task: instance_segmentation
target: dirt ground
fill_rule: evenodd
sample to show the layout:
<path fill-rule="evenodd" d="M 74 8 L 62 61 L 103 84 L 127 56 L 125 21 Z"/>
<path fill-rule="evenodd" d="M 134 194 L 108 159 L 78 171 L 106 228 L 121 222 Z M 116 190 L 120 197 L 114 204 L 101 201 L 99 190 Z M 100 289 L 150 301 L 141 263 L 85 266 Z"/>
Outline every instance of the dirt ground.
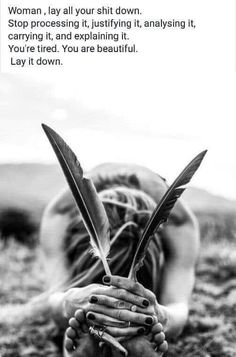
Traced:
<path fill-rule="evenodd" d="M 230 357 L 236 356 L 236 223 L 233 215 L 203 215 L 199 216 L 202 235 L 201 253 L 197 267 L 197 278 L 191 304 L 191 309 L 188 323 L 182 335 L 175 342 L 171 343 L 167 356 L 171 357 L 175 356 Z M 38 248 L 32 250 L 10 241 L 8 248 L 0 248 L 0 307 L 2 311 L 7 304 L 14 304 L 11 309 L 16 308 L 15 304 L 23 303 L 43 290 L 44 272 L 40 262 Z M 0 323 L 0 357 L 36 356 L 60 357 L 61 355 L 56 339 L 56 333 L 55 326 L 42 315 L 19 325 Z M 16 312 L 16 321 L 18 316 Z"/>

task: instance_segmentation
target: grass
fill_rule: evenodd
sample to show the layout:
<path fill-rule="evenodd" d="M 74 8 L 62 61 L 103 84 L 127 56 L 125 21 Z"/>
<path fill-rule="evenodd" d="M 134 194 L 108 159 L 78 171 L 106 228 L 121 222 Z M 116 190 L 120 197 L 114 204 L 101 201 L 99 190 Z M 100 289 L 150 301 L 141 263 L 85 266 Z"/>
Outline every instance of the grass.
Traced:
<path fill-rule="evenodd" d="M 202 245 L 197 270 L 197 277 L 194 292 L 192 298 L 189 320 L 183 333 L 176 342 L 170 343 L 168 356 L 201 357 L 232 357 L 236 355 L 236 241 L 236 223 L 233 214 L 214 214 L 208 215 L 198 214 L 202 235 Z M 38 248 L 31 249 L 11 241 L 5 249 L 0 249 L 0 279 L 1 283 L 0 294 L 0 300 L 1 308 L 9 304 L 20 304 L 25 302 L 31 297 L 36 295 L 44 289 L 44 272 L 40 261 Z M 36 356 L 61 357 L 60 349 L 55 342 L 57 333 L 55 326 L 45 316 L 38 316 L 34 319 L 29 319 L 22 325 L 7 325 L 0 322 L 0 357 Z M 16 313 L 16 321 L 20 315 Z"/>

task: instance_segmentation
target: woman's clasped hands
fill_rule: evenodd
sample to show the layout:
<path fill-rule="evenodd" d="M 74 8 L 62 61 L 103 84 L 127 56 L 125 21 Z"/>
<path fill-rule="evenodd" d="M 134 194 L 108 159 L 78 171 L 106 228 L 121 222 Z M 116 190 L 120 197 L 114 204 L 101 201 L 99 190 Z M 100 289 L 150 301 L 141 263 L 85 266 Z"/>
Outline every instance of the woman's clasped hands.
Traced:
<path fill-rule="evenodd" d="M 98 284 L 91 284 L 85 287 L 79 288 L 72 288 L 66 292 L 64 302 L 64 314 L 67 319 L 71 318 L 72 324 L 76 330 L 76 315 L 80 317 L 79 323 L 88 327 L 94 328 L 98 327 L 102 333 L 98 334 L 103 342 L 102 336 L 111 336 L 120 342 L 130 340 L 139 336 L 147 338 L 155 351 L 166 352 L 168 348 L 165 338 L 163 313 L 154 293 L 147 289 L 142 285 L 127 278 L 116 276 L 104 276 L 103 281 L 104 285 Z M 70 326 L 67 332 L 67 345 L 73 348 L 73 337 L 77 331 L 71 331 L 74 328 Z M 80 316 L 84 316 L 84 322 L 82 317 Z"/>

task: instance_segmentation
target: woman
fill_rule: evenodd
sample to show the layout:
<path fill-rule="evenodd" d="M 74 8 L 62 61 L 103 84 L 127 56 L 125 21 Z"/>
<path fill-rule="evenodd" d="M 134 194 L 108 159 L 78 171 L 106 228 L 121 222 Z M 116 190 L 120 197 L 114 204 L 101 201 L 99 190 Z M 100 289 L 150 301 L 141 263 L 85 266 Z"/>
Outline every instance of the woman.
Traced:
<path fill-rule="evenodd" d="M 111 335 L 124 346 L 130 355 L 141 356 L 145 352 L 145 356 L 158 356 L 158 353 L 167 349 L 167 340 L 180 334 L 188 318 L 188 306 L 194 282 L 194 270 L 199 248 L 199 235 L 195 218 L 182 202 L 178 201 L 172 211 L 168 224 L 153 237 L 143 266 L 138 273 L 138 283 L 134 283 L 126 278 L 137 243 L 138 238 L 156 205 L 160 200 L 167 188 L 165 181 L 159 176 L 145 168 L 134 165 L 104 164 L 93 169 L 89 174 L 95 185 L 107 212 L 111 228 L 111 248 L 109 264 L 113 275 L 102 278 L 104 274 L 103 268 L 100 262 L 89 256 L 89 237 L 69 190 L 62 193 L 51 202 L 45 211 L 41 228 L 41 244 L 46 258 L 48 285 L 52 292 L 49 301 L 49 308 L 53 318 L 63 330 L 70 325 L 66 333 L 64 354 L 75 356 L 106 355 L 116 355 L 116 351 L 105 348 L 101 349 L 98 342 L 87 333 L 89 325 L 92 333 L 101 337 Z M 100 334 L 97 326 L 104 327 Z"/>

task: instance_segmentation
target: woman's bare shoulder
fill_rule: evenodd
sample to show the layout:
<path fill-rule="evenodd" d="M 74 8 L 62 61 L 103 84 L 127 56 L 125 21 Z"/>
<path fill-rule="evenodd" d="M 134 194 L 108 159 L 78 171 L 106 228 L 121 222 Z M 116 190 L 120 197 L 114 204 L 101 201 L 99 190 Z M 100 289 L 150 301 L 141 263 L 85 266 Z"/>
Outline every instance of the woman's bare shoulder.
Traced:
<path fill-rule="evenodd" d="M 67 187 L 62 190 L 50 201 L 46 207 L 45 212 L 45 214 L 50 215 L 62 214 L 61 215 L 68 213 L 70 211 L 75 208 L 75 203 L 72 195 L 69 188 L 68 189 Z"/>
<path fill-rule="evenodd" d="M 115 182 L 119 180 L 124 183 L 142 190 L 148 194 L 157 202 L 158 202 L 165 191 L 167 186 L 164 179 L 159 175 L 151 170 L 143 166 L 135 164 L 119 163 L 106 163 L 98 166 L 93 169 L 89 173 L 89 175 L 92 179 L 95 185 L 96 186 L 100 186 L 101 180 L 106 181 Z"/>

